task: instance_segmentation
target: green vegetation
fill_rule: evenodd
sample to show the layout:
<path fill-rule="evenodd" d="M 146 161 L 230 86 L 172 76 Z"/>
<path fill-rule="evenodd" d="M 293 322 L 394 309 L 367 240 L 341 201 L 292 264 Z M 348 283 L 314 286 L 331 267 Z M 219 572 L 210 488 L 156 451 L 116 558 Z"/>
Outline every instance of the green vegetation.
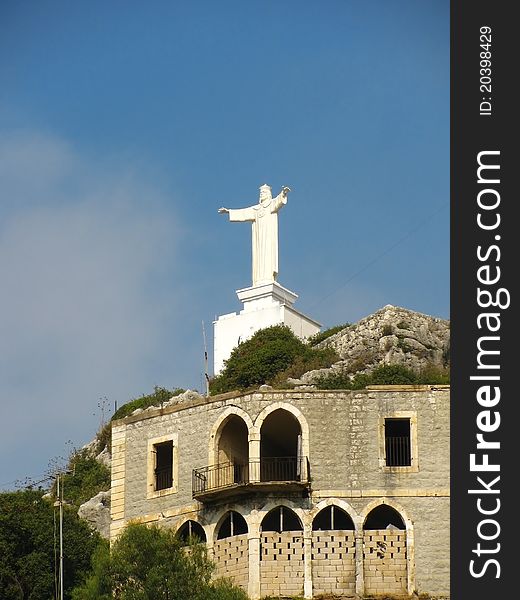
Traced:
<path fill-rule="evenodd" d="M 92 570 L 83 584 L 74 590 L 71 600 L 161 600 L 247 600 L 247 594 L 226 580 L 210 581 L 214 566 L 208 558 L 205 545 L 193 545 L 186 551 L 171 530 L 139 524 L 129 524 L 114 544 L 110 553 L 107 545 L 100 546 L 92 561 Z"/>
<path fill-rule="evenodd" d="M 333 349 L 316 349 L 303 342 L 286 325 L 276 325 L 258 331 L 248 340 L 238 345 L 225 363 L 225 367 L 221 374 L 210 381 L 210 391 L 212 395 L 235 390 L 247 390 L 263 384 L 276 384 L 283 387 L 287 376 L 297 377 L 310 369 L 327 367 L 337 361 L 338 357 Z"/>
<path fill-rule="evenodd" d="M 73 505 L 78 507 L 101 491 L 105 491 L 110 489 L 111 481 L 111 474 L 108 468 L 93 457 L 88 455 L 88 451 L 86 449 L 73 453 L 68 464 L 68 472 L 64 475 L 63 480 L 65 499 Z"/>
<path fill-rule="evenodd" d="M 179 395 L 185 391 L 183 388 L 177 388 L 173 390 L 169 390 L 159 386 L 155 386 L 153 393 L 141 396 L 126 403 L 117 409 L 111 419 L 112 421 L 123 418 L 131 414 L 135 410 L 139 408 L 143 410 L 152 406 L 160 406 L 165 403 L 173 397 Z"/>
<path fill-rule="evenodd" d="M 109 422 L 105 424 L 97 434 L 98 445 L 97 449 L 99 453 L 107 446 L 110 450 L 111 428 L 111 422 L 115 420 L 123 418 L 129 415 L 136 409 L 145 409 L 154 406 L 160 406 L 170 400 L 172 397 L 177 396 L 186 391 L 181 388 L 176 388 L 172 390 L 158 386 L 154 386 L 154 391 L 150 394 L 146 394 L 131 400 L 118 408 L 111 418 Z"/>
<path fill-rule="evenodd" d="M 352 325 L 349 323 L 345 323 L 343 324 L 334 326 L 329 328 L 310 337 L 308 341 L 311 346 L 315 346 L 326 339 L 348 327 Z"/>
<path fill-rule="evenodd" d="M 342 372 L 325 376 L 317 379 L 314 384 L 320 389 L 361 389 L 369 385 L 410 385 L 433 384 L 449 384 L 450 378 L 449 369 L 444 369 L 434 366 L 430 366 L 424 369 L 419 372 L 415 372 L 401 365 L 383 365 L 376 368 L 370 373 L 357 373 L 352 377 L 346 372 Z"/>
<path fill-rule="evenodd" d="M 382 331 L 382 335 L 383 337 L 385 336 L 392 335 L 393 333 L 393 326 L 390 324 L 385 324 Z"/>
<path fill-rule="evenodd" d="M 0 599 L 5 600 L 42 600 L 57 597 L 55 593 L 57 568 L 56 553 L 58 546 L 56 509 L 51 501 L 43 497 L 44 491 L 27 489 L 23 491 L 0 493 Z M 70 600 L 72 588 L 83 581 L 89 569 L 92 555 L 100 542 L 100 536 L 91 530 L 87 523 L 79 519 L 74 508 L 64 506 L 63 524 L 64 572 L 64 598 Z"/>

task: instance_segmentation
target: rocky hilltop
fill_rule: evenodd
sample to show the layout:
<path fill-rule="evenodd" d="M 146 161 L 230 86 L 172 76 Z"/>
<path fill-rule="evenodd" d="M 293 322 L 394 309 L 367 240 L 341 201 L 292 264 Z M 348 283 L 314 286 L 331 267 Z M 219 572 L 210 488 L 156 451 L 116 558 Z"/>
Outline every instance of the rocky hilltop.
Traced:
<path fill-rule="evenodd" d="M 298 379 L 289 379 L 291 385 L 311 385 L 319 378 L 340 372 L 352 375 L 361 372 L 366 373 L 381 365 L 401 365 L 415 371 L 433 367 L 444 368 L 449 367 L 450 343 L 450 321 L 434 317 L 396 306 L 387 305 L 356 323 L 348 326 L 319 343 L 317 347 L 333 347 L 341 359 L 329 368 L 307 372 Z"/>

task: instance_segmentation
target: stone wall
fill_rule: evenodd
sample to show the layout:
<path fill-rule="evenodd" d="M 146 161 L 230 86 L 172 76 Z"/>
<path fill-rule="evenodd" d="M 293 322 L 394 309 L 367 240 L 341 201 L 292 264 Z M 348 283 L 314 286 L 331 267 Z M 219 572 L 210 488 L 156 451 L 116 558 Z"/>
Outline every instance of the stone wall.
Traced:
<path fill-rule="evenodd" d="M 235 585 L 238 585 L 247 591 L 248 587 L 248 567 L 249 563 L 248 540 L 247 533 L 218 540 L 214 543 L 213 550 L 213 559 L 217 566 L 215 573 L 215 577 L 226 577 L 231 579 Z"/>
<path fill-rule="evenodd" d="M 333 531 L 313 531 L 312 536 L 312 568 L 313 594 L 355 595 L 356 587 L 355 535 L 354 531 L 331 530 Z"/>
<path fill-rule="evenodd" d="M 406 532 L 389 530 L 372 530 L 364 532 L 363 541 L 363 559 L 365 594 L 389 594 L 404 595 L 407 591 L 407 563 Z"/>
<path fill-rule="evenodd" d="M 304 586 L 304 552 L 303 533 L 299 531 L 288 531 L 283 533 L 267 532 L 262 535 L 261 540 L 260 579 L 262 596 L 293 596 L 302 595 Z"/>

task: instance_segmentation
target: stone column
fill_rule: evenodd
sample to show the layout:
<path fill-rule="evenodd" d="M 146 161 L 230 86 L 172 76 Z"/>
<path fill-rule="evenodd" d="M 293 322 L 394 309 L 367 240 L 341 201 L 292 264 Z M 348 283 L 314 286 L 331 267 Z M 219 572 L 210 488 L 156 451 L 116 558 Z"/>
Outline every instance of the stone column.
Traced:
<path fill-rule="evenodd" d="M 261 480 L 260 475 L 260 431 L 251 430 L 249 434 L 249 482 L 258 482 Z"/>
<path fill-rule="evenodd" d="M 356 579 L 356 594 L 360 596 L 364 596 L 364 563 L 363 556 L 364 534 L 364 530 L 355 530 L 355 557 Z"/>
<path fill-rule="evenodd" d="M 312 528 L 308 525 L 305 526 L 303 534 L 304 538 L 304 598 L 308 599 L 312 599 L 313 595 L 312 568 Z"/>
<path fill-rule="evenodd" d="M 249 568 L 248 573 L 249 577 L 248 588 L 248 594 L 251 600 L 259 600 L 261 591 L 260 588 L 260 535 L 257 529 L 256 531 L 250 533 L 248 537 L 248 542 Z"/>

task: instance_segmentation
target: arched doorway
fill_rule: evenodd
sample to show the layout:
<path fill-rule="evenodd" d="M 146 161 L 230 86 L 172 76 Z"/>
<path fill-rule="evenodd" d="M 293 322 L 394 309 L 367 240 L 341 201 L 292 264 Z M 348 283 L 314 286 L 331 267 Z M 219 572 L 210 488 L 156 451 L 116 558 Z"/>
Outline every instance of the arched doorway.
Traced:
<path fill-rule="evenodd" d="M 247 483 L 249 474 L 249 453 L 248 430 L 247 425 L 241 417 L 235 414 L 230 414 L 220 426 L 216 439 L 216 460 L 217 464 L 211 473 L 214 480 L 210 482 L 212 488 L 224 487 L 228 485 Z"/>
<path fill-rule="evenodd" d="M 312 558 L 313 594 L 335 594 L 354 595 L 356 587 L 355 540 L 354 524 L 352 519 L 344 509 L 334 505 L 329 505 L 322 509 L 315 517 L 312 524 Z"/>
<path fill-rule="evenodd" d="M 406 530 L 404 520 L 396 509 L 386 504 L 382 504 L 374 508 L 366 517 L 363 529 L 363 555 L 365 594 L 380 593 L 403 595 L 407 593 L 407 553 Z"/>
<path fill-rule="evenodd" d="M 260 558 L 261 592 L 262 596 L 296 596 L 302 594 L 304 582 L 304 551 L 303 528 L 301 521 L 297 514 L 289 508 L 284 506 L 279 506 L 268 512 L 261 522 L 261 539 Z"/>
<path fill-rule="evenodd" d="M 300 481 L 302 477 L 302 433 L 300 423 L 292 413 L 283 409 L 276 409 L 267 416 L 263 422 L 260 431 L 260 439 L 261 481 Z"/>
<path fill-rule="evenodd" d="M 237 584 L 247 591 L 249 574 L 248 529 L 247 523 L 242 515 L 235 511 L 228 511 L 220 521 L 216 529 L 216 537 L 213 548 L 214 552 L 214 559 L 216 566 L 216 576 L 230 578 L 236 586 Z"/>

